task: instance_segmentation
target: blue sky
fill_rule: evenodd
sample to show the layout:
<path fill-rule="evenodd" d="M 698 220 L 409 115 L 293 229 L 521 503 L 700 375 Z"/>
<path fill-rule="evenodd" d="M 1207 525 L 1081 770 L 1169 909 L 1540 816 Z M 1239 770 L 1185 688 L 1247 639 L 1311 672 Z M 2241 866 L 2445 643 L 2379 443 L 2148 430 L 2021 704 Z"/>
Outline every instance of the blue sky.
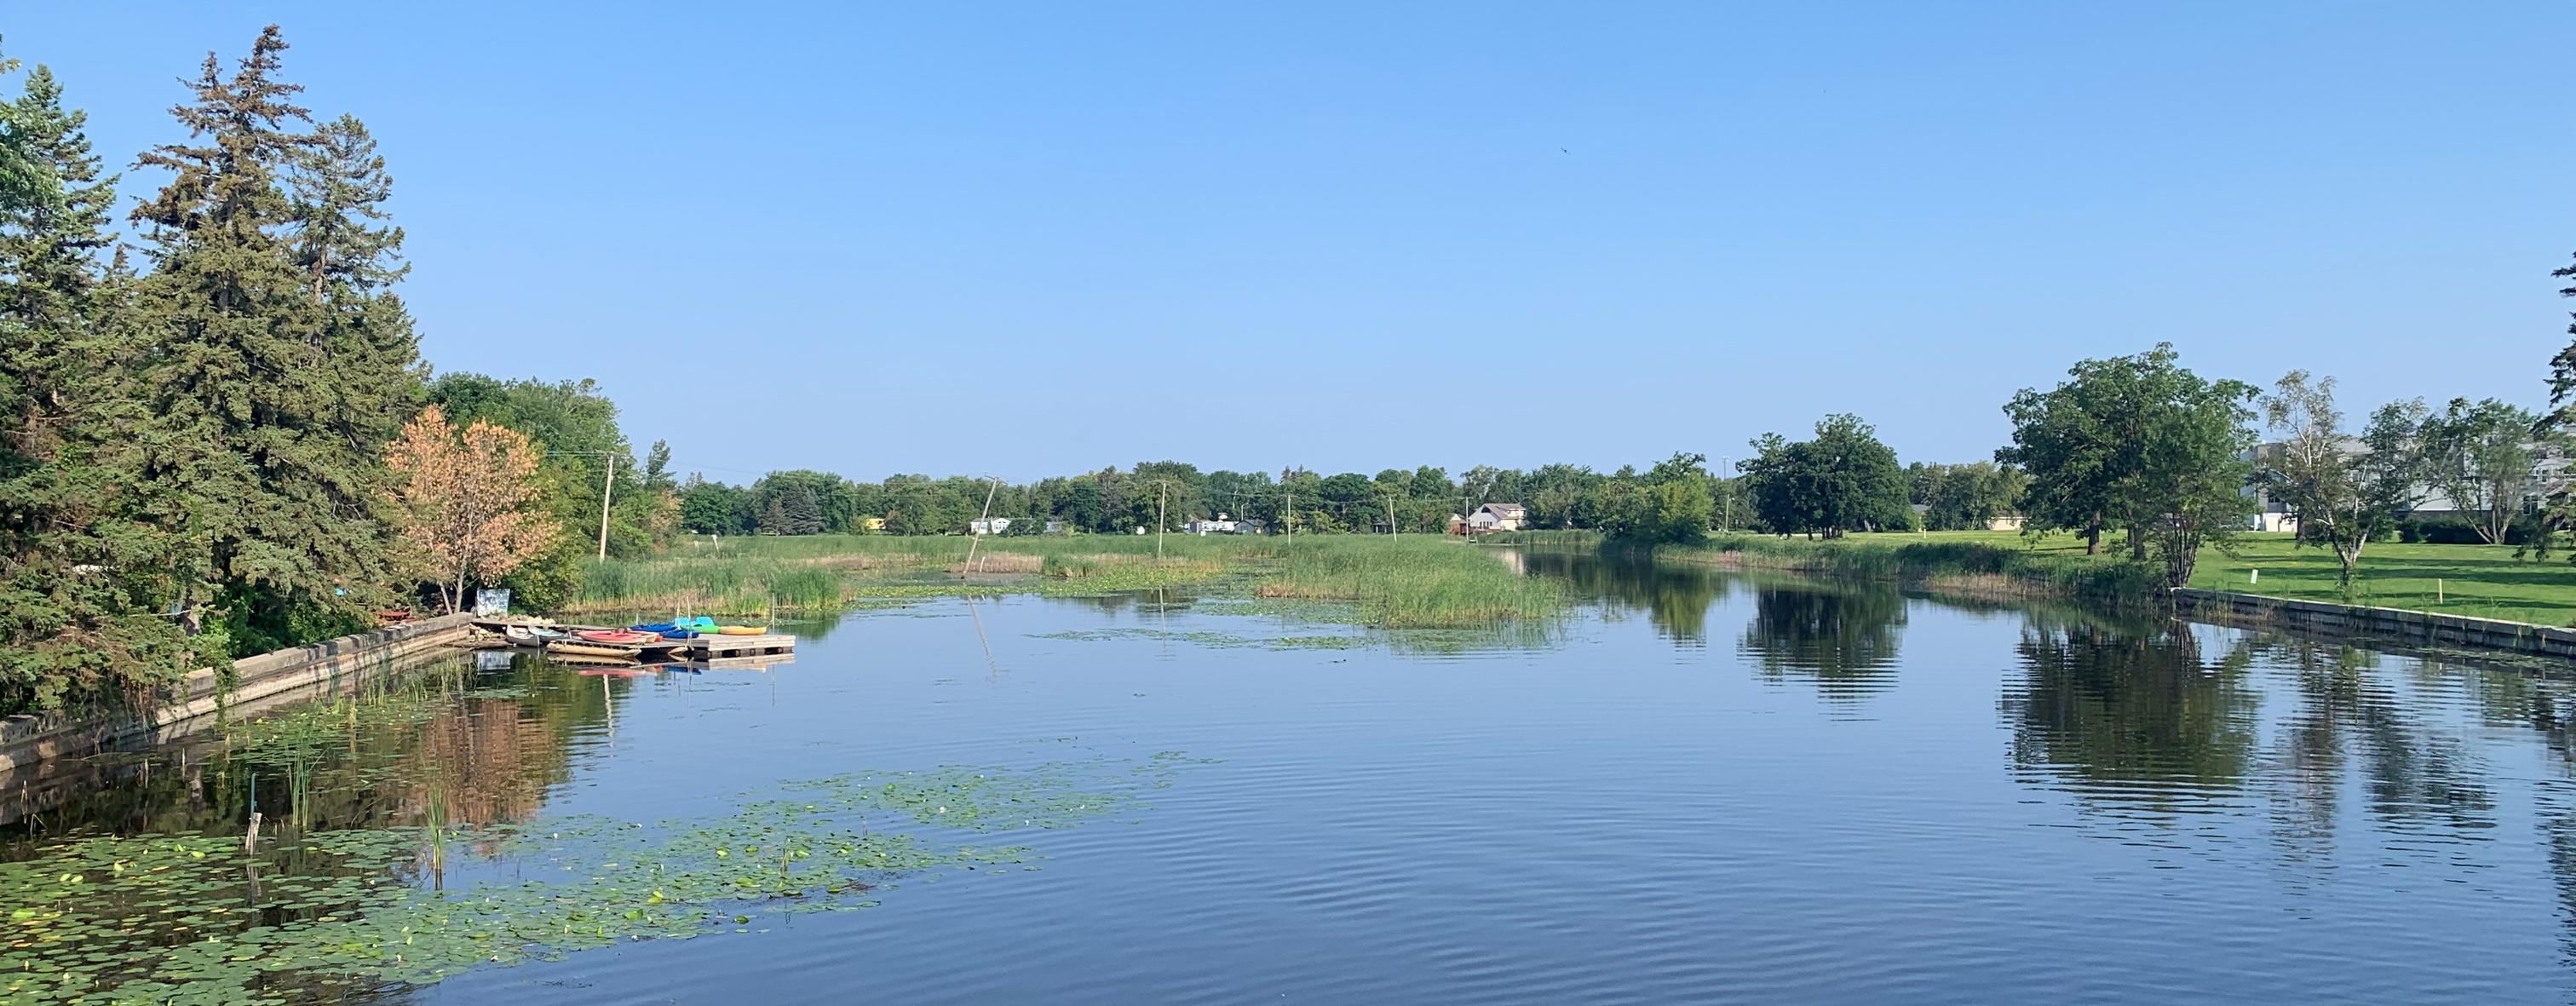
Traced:
<path fill-rule="evenodd" d="M 0 21 L 6 53 L 54 66 L 113 158 L 175 137 L 165 111 L 208 48 L 233 59 L 267 21 L 286 27 L 289 71 L 318 115 L 360 114 L 389 155 L 415 270 L 407 291 L 438 369 L 601 380 L 639 444 L 667 437 L 681 467 L 736 481 L 773 467 L 1032 476 L 1168 457 L 1239 469 L 1646 463 L 1678 449 L 1741 456 L 1746 438 L 1854 410 L 1910 461 L 1980 459 L 2008 436 L 1998 407 L 2019 386 L 2051 384 L 2071 361 L 2173 341 L 2201 372 L 2267 382 L 2293 366 L 2338 376 L 2350 414 L 2395 397 L 2503 396 L 2536 406 L 2569 309 L 2546 274 L 2576 252 L 2576 129 L 2563 98 L 2576 5 L 2557 3 L 1664 5 L 1106 4 L 358 4 L 14 3 Z"/>

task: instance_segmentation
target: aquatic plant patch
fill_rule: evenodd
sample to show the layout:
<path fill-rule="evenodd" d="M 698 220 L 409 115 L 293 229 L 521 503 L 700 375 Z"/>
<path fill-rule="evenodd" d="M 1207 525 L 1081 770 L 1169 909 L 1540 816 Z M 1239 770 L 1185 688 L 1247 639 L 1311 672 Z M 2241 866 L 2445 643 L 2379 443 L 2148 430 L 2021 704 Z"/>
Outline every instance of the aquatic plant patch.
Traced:
<path fill-rule="evenodd" d="M 1196 760 L 1166 751 L 1144 760 L 1064 763 L 1023 770 L 950 768 L 929 772 L 860 773 L 785 784 L 743 801 L 732 815 L 641 823 L 588 816 L 466 829 L 396 828 L 315 832 L 246 852 L 239 836 L 101 836 L 60 843 L 0 866 L 0 926 L 0 1001 L 15 1003 L 282 1003 L 331 998 L 394 983 L 427 984 L 475 967 L 524 963 L 614 943 L 750 930 L 765 915 L 865 909 L 891 883 L 940 871 L 1026 864 L 1034 855 L 1027 847 L 948 844 L 938 834 L 1060 828 L 1141 809 L 1141 792 L 1170 784 L 1175 772 Z"/>

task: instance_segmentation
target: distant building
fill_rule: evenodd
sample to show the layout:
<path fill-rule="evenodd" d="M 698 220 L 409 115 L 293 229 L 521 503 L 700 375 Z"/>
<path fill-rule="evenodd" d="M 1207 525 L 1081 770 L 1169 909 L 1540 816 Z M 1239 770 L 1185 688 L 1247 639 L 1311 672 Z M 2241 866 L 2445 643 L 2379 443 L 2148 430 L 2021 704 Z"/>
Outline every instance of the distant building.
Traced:
<path fill-rule="evenodd" d="M 976 535 L 998 535 L 1006 533 L 1014 519 L 1006 517 L 995 517 L 993 518 L 975 518 L 970 520 L 970 533 Z"/>
<path fill-rule="evenodd" d="M 1248 535 L 1261 535 L 1267 533 L 1267 523 L 1258 519 L 1247 518 L 1236 521 L 1233 533 Z"/>
<path fill-rule="evenodd" d="M 2531 469 L 2524 477 L 2512 507 L 2518 514 L 2536 511 L 2550 495 L 2571 484 L 2571 460 L 2549 444 L 2536 442 L 2530 445 L 2534 459 Z M 2248 485 L 2243 491 L 2255 505 L 2255 513 L 2248 518 L 2248 527 L 2254 531 L 2296 534 L 2299 522 L 2287 510 L 2287 506 L 2257 485 Z M 2463 510 L 2440 486 L 2421 481 L 2410 488 L 2416 503 L 2406 516 L 2414 519 L 2477 516 Z M 2266 442 L 2240 456 L 2240 460 L 2258 464 L 2277 458 L 2286 445 L 2280 442 Z M 2345 437 L 2336 445 L 2344 454 L 2357 456 L 2368 452 L 2367 443 L 2358 438 Z"/>
<path fill-rule="evenodd" d="M 1184 532 L 1203 536 L 1210 534 L 1232 534 L 1237 532 L 1238 522 L 1223 513 L 1218 513 L 1211 519 L 1201 519 L 1188 522 L 1184 527 Z"/>
<path fill-rule="evenodd" d="M 1469 533 L 1486 533 L 1522 530 L 1527 520 L 1525 507 L 1516 503 L 1486 503 L 1465 519 Z"/>

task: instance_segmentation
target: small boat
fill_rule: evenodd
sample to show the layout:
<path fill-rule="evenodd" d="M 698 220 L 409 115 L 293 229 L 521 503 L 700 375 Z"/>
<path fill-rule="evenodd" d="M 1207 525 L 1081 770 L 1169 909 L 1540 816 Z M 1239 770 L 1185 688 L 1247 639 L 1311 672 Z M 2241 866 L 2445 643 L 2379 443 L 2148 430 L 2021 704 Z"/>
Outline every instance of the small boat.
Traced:
<path fill-rule="evenodd" d="M 512 624 L 504 627 L 504 635 L 511 643 L 522 646 L 539 646 L 561 639 L 567 634 L 562 631 L 538 626 Z"/>
<path fill-rule="evenodd" d="M 584 630 L 574 633 L 574 637 L 584 642 L 615 647 L 637 647 L 662 641 L 662 636 L 652 631 L 634 630 Z"/>
<path fill-rule="evenodd" d="M 610 662 L 620 664 L 633 664 L 639 661 L 642 651 L 635 647 L 606 646 L 564 639 L 548 645 L 545 649 L 546 657 L 560 662 L 581 663 L 593 663 Z"/>
<path fill-rule="evenodd" d="M 744 636 L 765 634 L 769 629 L 765 626 L 725 625 L 719 627 L 714 631 L 723 635 Z"/>
<path fill-rule="evenodd" d="M 632 632 L 652 634 L 665 639 L 689 639 L 699 633 L 687 624 L 666 622 L 635 625 L 629 627 Z"/>

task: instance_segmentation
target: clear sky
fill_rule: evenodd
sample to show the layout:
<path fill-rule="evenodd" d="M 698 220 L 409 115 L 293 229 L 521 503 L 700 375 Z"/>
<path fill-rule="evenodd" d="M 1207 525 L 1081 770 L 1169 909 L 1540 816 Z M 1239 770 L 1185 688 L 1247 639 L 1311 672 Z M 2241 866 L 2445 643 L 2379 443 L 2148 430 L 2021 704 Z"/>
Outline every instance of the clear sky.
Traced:
<path fill-rule="evenodd" d="M 165 110 L 208 48 L 234 59 L 266 21 L 286 28 L 289 72 L 318 114 L 366 118 L 391 162 L 415 273 L 406 290 L 438 369 L 601 380 L 638 444 L 667 437 L 681 466 L 738 482 L 771 467 L 1035 476 L 1166 457 L 1241 469 L 1645 463 L 1679 449 L 1734 456 L 1760 431 L 1800 432 L 1826 411 L 1861 412 L 1908 461 L 1981 459 L 2008 436 L 1998 407 L 2019 386 L 2051 384 L 2071 361 L 2173 341 L 2201 372 L 2267 382 L 2293 366 L 2339 376 L 2350 414 L 2395 397 L 2503 396 L 2536 406 L 2568 318 L 2548 273 L 2576 253 L 2576 124 L 2565 98 L 2576 3 L 1867 4 L 1026 4 L 111 3 L 10 0 L 0 11 L 6 53 L 54 66 L 113 158 L 175 137 Z"/>

